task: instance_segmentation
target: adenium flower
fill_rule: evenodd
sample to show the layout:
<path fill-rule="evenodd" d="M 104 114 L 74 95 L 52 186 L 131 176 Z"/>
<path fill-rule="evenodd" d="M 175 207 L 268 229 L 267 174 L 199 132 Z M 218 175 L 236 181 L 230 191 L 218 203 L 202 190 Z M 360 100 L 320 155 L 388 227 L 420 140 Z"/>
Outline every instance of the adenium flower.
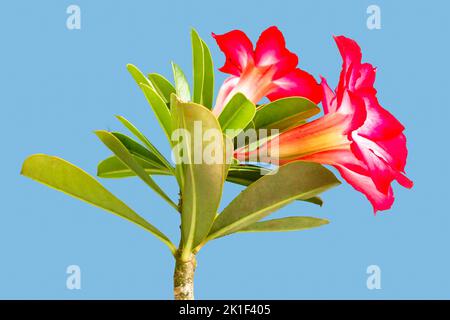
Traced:
<path fill-rule="evenodd" d="M 281 133 L 278 138 L 279 148 L 279 159 L 281 164 L 296 160 L 315 162 L 335 166 L 345 180 L 357 190 L 363 193 L 373 205 L 374 211 L 390 209 L 394 201 L 394 197 L 391 182 L 395 180 L 404 187 L 409 188 L 413 187 L 413 182 L 406 177 L 404 173 L 407 155 L 406 141 L 403 125 L 390 113 L 381 106 L 378 101 L 374 84 L 376 70 L 370 63 L 361 63 L 362 56 L 360 48 L 356 42 L 343 36 L 337 36 L 335 40 L 343 60 L 343 64 L 339 82 L 335 92 L 327 85 L 326 79 L 322 78 L 323 100 L 324 116 L 316 120 Z M 253 152 L 259 151 L 246 152 L 242 149 L 236 151 L 236 157 L 247 157 Z M 270 141 L 259 148 L 265 149 L 270 153 Z"/>
<path fill-rule="evenodd" d="M 234 30 L 222 35 L 212 34 L 220 48 L 226 56 L 226 63 L 218 70 L 232 75 L 224 81 L 219 91 L 214 111 L 217 116 L 232 96 L 239 92 L 243 93 L 247 98 L 255 104 L 265 96 L 271 101 L 290 96 L 303 96 L 318 104 L 322 97 L 322 90 L 312 75 L 298 68 L 298 57 L 286 48 L 284 37 L 277 27 L 273 26 L 267 29 L 260 35 L 255 48 L 245 33 L 239 30 Z"/>

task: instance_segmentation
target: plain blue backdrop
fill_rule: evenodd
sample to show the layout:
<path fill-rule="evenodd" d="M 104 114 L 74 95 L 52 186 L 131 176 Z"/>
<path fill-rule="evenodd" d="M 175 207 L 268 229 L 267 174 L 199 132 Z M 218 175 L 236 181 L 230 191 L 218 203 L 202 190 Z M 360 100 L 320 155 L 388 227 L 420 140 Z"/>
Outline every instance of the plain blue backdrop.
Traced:
<path fill-rule="evenodd" d="M 27 155 L 40 152 L 61 156 L 95 175 L 97 162 L 110 154 L 92 132 L 96 129 L 123 130 L 114 115 L 123 115 L 135 123 L 161 150 L 169 151 L 165 138 L 143 96 L 124 67 L 131 62 L 146 72 L 159 72 L 170 78 L 170 61 L 175 60 L 191 76 L 190 28 L 195 27 L 211 48 L 216 67 L 220 67 L 225 59 L 211 38 L 210 32 L 222 33 L 236 28 L 244 30 L 254 41 L 267 26 L 277 25 L 286 37 L 288 48 L 299 55 L 301 67 L 315 74 L 325 76 L 335 86 L 342 62 L 331 35 L 343 34 L 357 40 L 362 47 L 364 59 L 378 67 L 376 85 L 381 103 L 398 117 L 406 127 L 409 151 L 407 174 L 416 184 L 411 191 L 395 185 L 396 202 L 391 210 L 374 216 L 368 200 L 345 184 L 324 194 L 325 205 L 321 208 L 303 203 L 294 203 L 273 215 L 302 214 L 329 218 L 331 224 L 314 230 L 277 234 L 246 234 L 229 236 L 209 244 L 199 253 L 196 277 L 196 297 L 201 299 L 240 298 L 298 299 L 321 298 L 389 299 L 394 298 L 450 298 L 450 213 L 448 208 L 449 104 L 449 23 L 450 7 L 448 1 L 241 1 L 2 1 L 0 13 L 0 104 L 2 117 L 0 240 L 0 298 L 32 298 L 77 299 L 81 298 L 172 299 L 173 260 L 166 247 L 145 231 L 110 214 L 54 191 L 19 175 L 21 164 Z M 103 180 L 106 186 L 140 213 L 177 241 L 178 218 L 175 212 L 138 180 Z M 82 290 L 66 289 L 66 267 L 73 264 L 80 265 L 82 273 Z M 381 7 L 382 30 L 368 30 L 366 9 L 371 3 Z M 72 3 L 81 7 L 81 30 L 68 30 L 66 9 Z M 374 264 L 381 268 L 381 290 L 368 290 L 366 268 Z M 241 190 L 239 186 L 227 184 L 222 206 Z M 157 179 L 174 197 L 177 191 L 171 178 Z M 217 73 L 216 89 L 226 76 Z"/>

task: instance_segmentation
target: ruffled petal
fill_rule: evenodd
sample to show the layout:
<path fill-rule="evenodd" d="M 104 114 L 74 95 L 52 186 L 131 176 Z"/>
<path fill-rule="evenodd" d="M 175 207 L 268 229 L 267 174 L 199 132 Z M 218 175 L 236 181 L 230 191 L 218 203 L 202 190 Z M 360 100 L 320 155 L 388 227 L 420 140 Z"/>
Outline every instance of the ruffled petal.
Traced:
<path fill-rule="evenodd" d="M 329 86 L 325 78 L 321 76 L 321 84 L 323 92 L 322 104 L 324 111 L 325 115 L 331 112 L 335 112 L 337 108 L 337 103 L 336 96 L 332 89 Z"/>
<path fill-rule="evenodd" d="M 403 174 L 401 173 L 397 173 L 395 178 L 399 184 L 406 188 L 410 189 L 412 188 L 414 184 L 413 181 L 412 181 Z"/>
<path fill-rule="evenodd" d="M 343 59 L 343 65 L 339 83 L 335 93 L 328 85 L 326 80 L 322 78 L 321 86 L 323 97 L 324 116 L 311 122 L 283 132 L 278 136 L 280 164 L 284 164 L 295 160 L 315 162 L 336 167 L 344 179 L 356 189 L 365 195 L 371 203 L 375 211 L 389 209 L 395 201 L 391 185 L 394 180 L 398 180 L 399 184 L 410 189 L 414 184 L 404 173 L 407 155 L 406 139 L 403 133 L 404 127 L 397 119 L 380 105 L 377 100 L 374 85 L 376 69 L 369 63 L 361 64 L 361 51 L 356 41 L 340 36 L 335 39 Z M 295 88 L 289 76 L 285 82 L 279 81 L 283 90 Z M 274 93 L 284 92 L 278 88 Z M 275 99 L 279 97 L 274 95 L 268 98 Z M 270 143 L 263 148 L 270 147 Z"/>
<path fill-rule="evenodd" d="M 402 172 L 404 171 L 406 163 L 408 153 L 406 145 L 406 138 L 404 134 L 399 135 L 390 139 L 376 141 L 377 146 L 380 147 L 376 150 L 382 155 L 385 160 L 394 170 Z"/>
<path fill-rule="evenodd" d="M 313 76 L 306 72 L 302 70 L 297 68 L 285 76 L 274 81 L 273 82 L 273 86 L 270 92 L 266 96 L 272 101 L 277 100 L 281 98 L 295 96 L 305 97 L 306 98 L 317 104 L 321 101 L 322 97 L 322 89 Z"/>
<path fill-rule="evenodd" d="M 377 99 L 374 95 L 362 95 L 366 107 L 367 113 L 367 118 L 363 126 L 358 130 L 358 134 L 362 136 L 366 137 L 372 140 L 386 140 L 397 136 L 403 132 L 404 126 L 389 112 L 382 107 L 379 103 Z"/>
<path fill-rule="evenodd" d="M 375 95 L 377 91 L 373 88 L 375 80 L 376 74 L 376 70 L 371 64 L 367 63 L 363 63 L 358 68 L 356 76 L 354 77 L 349 85 L 351 90 L 364 90 L 365 93 L 370 93 Z"/>
<path fill-rule="evenodd" d="M 348 88 L 348 83 L 352 75 L 352 71 L 351 68 L 356 66 L 357 68 L 361 63 L 362 55 L 361 50 L 359 46 L 355 41 L 344 36 L 333 36 L 343 60 L 342 71 L 341 71 L 339 83 L 337 89 L 338 92 L 342 92 L 343 88 Z"/>
<path fill-rule="evenodd" d="M 382 155 L 376 152 L 379 147 L 373 142 L 363 137 L 361 137 L 354 133 L 352 137 L 355 143 L 351 145 L 353 153 L 366 164 L 371 177 L 377 189 L 383 193 L 387 193 L 389 189 L 391 184 L 395 177 L 395 172 L 384 159 Z"/>
<path fill-rule="evenodd" d="M 274 73 L 273 79 L 277 79 L 285 75 L 295 69 L 298 63 L 298 57 L 286 48 L 285 40 L 280 30 L 277 27 L 273 26 L 262 32 L 257 42 L 255 50 L 255 64 L 259 67 L 266 67 L 271 66 Z"/>
<path fill-rule="evenodd" d="M 371 176 L 375 184 L 380 191 L 385 193 L 394 179 L 398 181 L 403 186 L 410 189 L 413 185 L 413 182 L 402 173 L 406 162 L 407 151 L 406 146 L 406 140 L 403 134 L 393 139 L 379 142 L 375 142 L 354 133 L 352 136 L 355 142 L 352 146 L 352 149 L 356 156 L 366 163 Z"/>
<path fill-rule="evenodd" d="M 342 36 L 335 36 L 333 37 L 336 43 L 343 60 L 343 71 L 347 71 L 349 66 L 356 61 L 361 61 L 362 57 L 361 49 L 359 45 L 355 41 L 351 39 L 341 35 Z"/>
<path fill-rule="evenodd" d="M 394 197 L 393 192 L 390 186 L 386 193 L 380 192 L 376 187 L 373 181 L 368 174 L 365 175 L 351 170 L 343 166 L 337 166 L 337 168 L 343 178 L 356 190 L 364 194 L 371 203 L 373 207 L 375 213 L 380 210 L 386 210 L 390 209 L 394 201 Z"/>
<path fill-rule="evenodd" d="M 213 36 L 222 52 L 225 54 L 226 59 L 225 63 L 219 70 L 226 73 L 238 76 L 243 72 L 249 63 L 254 63 L 253 54 L 253 45 L 250 40 L 245 33 L 239 30 L 234 30 L 224 34 L 220 35 L 212 33 L 212 37 Z"/>
<path fill-rule="evenodd" d="M 349 91 L 345 90 L 343 93 L 343 97 L 341 103 L 338 107 L 336 112 L 343 115 L 347 116 L 351 121 L 345 129 L 344 134 L 349 134 L 353 131 L 358 129 L 365 123 L 367 115 L 366 108 L 365 108 L 363 100 L 358 96 Z"/>

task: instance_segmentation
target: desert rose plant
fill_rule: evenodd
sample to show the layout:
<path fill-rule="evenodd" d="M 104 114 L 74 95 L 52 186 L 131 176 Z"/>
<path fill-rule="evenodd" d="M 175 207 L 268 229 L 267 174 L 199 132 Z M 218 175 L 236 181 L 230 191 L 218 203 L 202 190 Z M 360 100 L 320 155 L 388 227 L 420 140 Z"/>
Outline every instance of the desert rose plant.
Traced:
<path fill-rule="evenodd" d="M 76 166 L 60 158 L 42 154 L 35 154 L 26 159 L 21 170 L 23 175 L 126 219 L 145 229 L 167 246 L 175 260 L 174 281 L 174 299 L 193 299 L 196 256 L 203 246 L 215 239 L 239 232 L 268 232 L 302 230 L 321 226 L 329 222 L 324 219 L 302 216 L 293 216 L 269 220 L 263 218 L 293 201 L 303 201 L 323 205 L 319 194 L 341 183 L 324 165 L 335 166 L 344 180 L 366 196 L 376 211 L 390 209 L 394 200 L 391 182 L 396 179 L 403 187 L 411 188 L 413 183 L 404 174 L 407 155 L 404 127 L 396 118 L 379 104 L 374 86 L 375 69 L 370 63 L 362 63 L 361 50 L 355 41 L 342 36 L 334 37 L 343 61 L 339 82 L 334 92 L 323 77 L 319 84 L 313 76 L 298 67 L 298 57 L 286 48 L 284 37 L 275 26 L 263 31 L 254 47 L 244 32 L 237 30 L 213 36 L 225 57 L 225 64 L 219 70 L 230 75 L 221 86 L 214 101 L 214 69 L 211 54 L 205 42 L 192 30 L 193 75 L 192 90 L 181 68 L 173 63 L 174 84 L 156 72 L 146 75 L 130 63 L 127 68 L 148 101 L 172 149 L 171 162 L 126 118 L 118 116 L 119 120 L 135 138 L 122 133 L 99 130 L 94 133 L 113 154 L 98 164 L 97 175 L 102 178 L 138 177 L 180 215 L 180 237 L 178 246 L 155 226 L 146 220 L 102 186 L 95 178 Z M 225 181 L 240 184 L 246 188 L 222 210 L 218 212 Z M 171 199 L 152 177 L 156 175 L 172 175 L 179 188 L 179 199 Z M 318 103 L 322 103 L 324 115 L 310 120 L 321 112 Z"/>

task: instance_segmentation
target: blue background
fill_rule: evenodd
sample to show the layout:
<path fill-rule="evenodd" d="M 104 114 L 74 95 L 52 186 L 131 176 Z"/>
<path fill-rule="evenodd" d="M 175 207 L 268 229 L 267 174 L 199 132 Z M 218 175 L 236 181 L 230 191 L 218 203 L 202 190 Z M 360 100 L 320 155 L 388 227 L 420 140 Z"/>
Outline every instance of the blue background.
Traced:
<path fill-rule="evenodd" d="M 102 298 L 171 299 L 173 260 L 165 246 L 143 230 L 116 217 L 19 176 L 22 160 L 32 153 L 46 153 L 60 156 L 95 174 L 97 162 L 110 154 L 91 132 L 96 129 L 124 130 L 113 116 L 119 114 L 131 119 L 161 150 L 169 151 L 166 141 L 143 96 L 127 72 L 125 63 L 134 63 L 146 72 L 159 72 L 170 78 L 170 60 L 178 62 L 190 76 L 191 60 L 189 28 L 194 26 L 210 46 L 217 68 L 224 62 L 209 32 L 223 33 L 236 28 L 244 30 L 253 41 L 267 26 L 276 25 L 284 32 L 288 48 L 299 55 L 301 67 L 316 75 L 325 75 L 333 86 L 337 83 L 341 60 L 332 38 L 332 34 L 344 34 L 357 40 L 363 48 L 364 59 L 378 67 L 376 85 L 381 103 L 398 117 L 406 127 L 409 148 L 408 175 L 416 183 L 412 191 L 394 185 L 397 200 L 391 210 L 374 216 L 370 205 L 363 196 L 345 184 L 324 194 L 325 206 L 321 208 L 302 203 L 294 203 L 273 215 L 302 214 L 330 218 L 330 225 L 309 231 L 278 234 L 245 234 L 226 237 L 208 244 L 199 254 L 196 278 L 196 297 L 201 299 L 244 298 L 294 299 L 301 298 L 450 298 L 450 280 L 448 186 L 449 58 L 450 52 L 448 42 L 450 5 L 445 1 L 375 1 L 381 7 L 382 30 L 368 30 L 366 9 L 373 1 L 220 1 L 79 1 L 3 1 L 0 13 L 1 50 L 0 101 L 2 122 L 0 240 L 0 298 L 54 298 L 59 299 Z M 107 187 L 175 240 L 178 232 L 178 218 L 174 211 L 137 179 L 103 180 Z M 82 271 L 82 290 L 66 290 L 66 266 L 78 264 Z M 67 30 L 66 25 L 66 7 L 73 3 L 81 6 L 81 30 Z M 368 290 L 366 268 L 373 264 L 380 266 L 382 273 L 382 290 Z M 242 189 L 228 183 L 223 199 L 222 207 Z M 172 178 L 157 179 L 173 197 L 177 193 Z M 216 89 L 225 76 L 217 72 Z"/>

